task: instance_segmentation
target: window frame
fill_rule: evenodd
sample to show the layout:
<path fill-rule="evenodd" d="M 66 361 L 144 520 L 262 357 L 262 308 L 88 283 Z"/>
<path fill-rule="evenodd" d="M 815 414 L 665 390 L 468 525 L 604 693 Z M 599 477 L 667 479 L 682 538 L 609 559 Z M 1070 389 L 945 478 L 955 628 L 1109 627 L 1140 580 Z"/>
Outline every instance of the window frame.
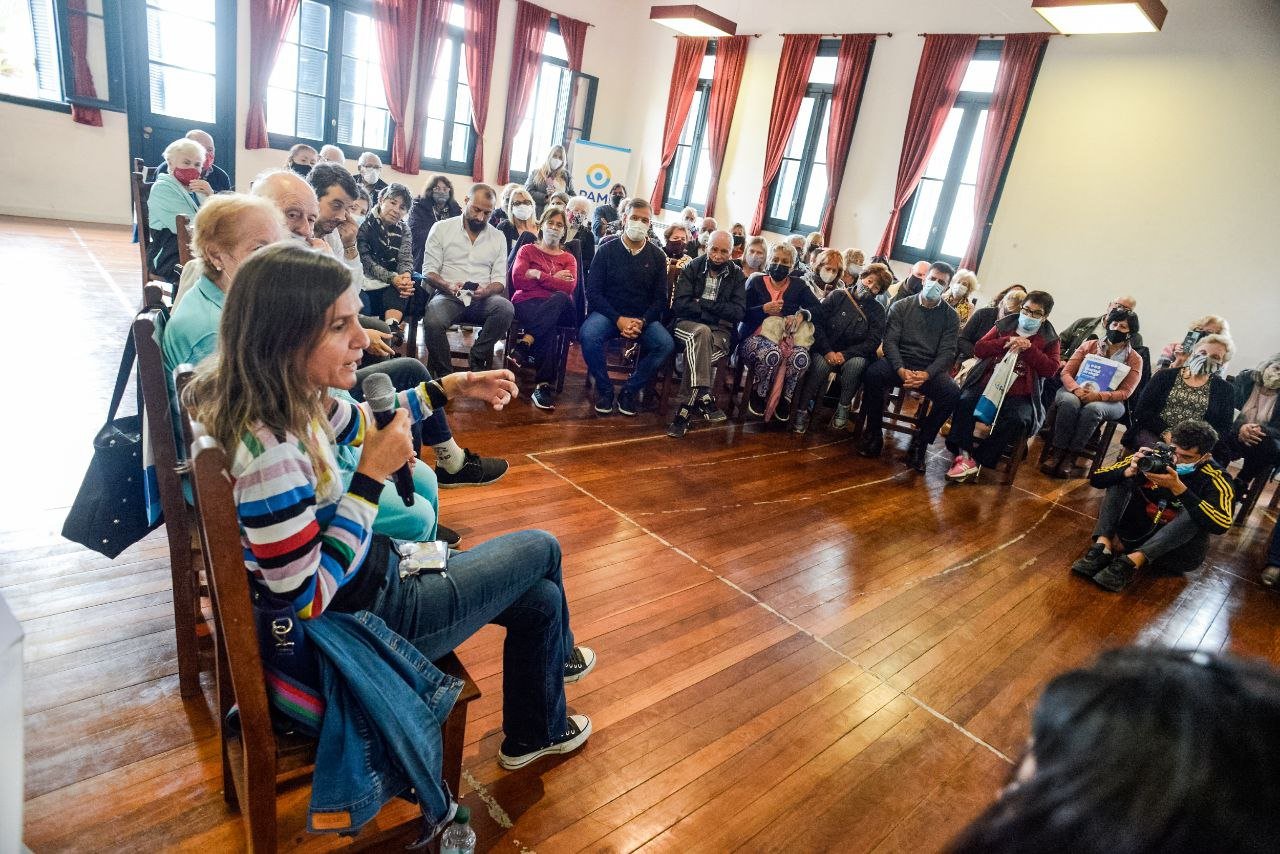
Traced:
<path fill-rule="evenodd" d="M 366 147 L 337 141 L 338 118 L 340 113 L 343 46 L 345 12 L 349 11 L 370 17 L 376 27 L 372 0 L 308 0 L 329 8 L 329 30 L 327 43 L 323 126 L 324 131 L 322 140 L 267 131 L 269 148 L 287 151 L 297 144 L 306 144 L 318 149 L 323 145 L 332 144 L 348 149 L 359 148 L 359 153 L 370 152 L 376 155 L 387 165 L 391 157 L 390 145 L 397 125 L 388 112 L 388 127 L 384 147 L 378 148 Z M 294 15 L 301 15 L 301 1 Z M 379 54 L 379 64 L 383 60 Z"/>
<path fill-rule="evenodd" d="M 710 96 L 714 81 L 714 72 L 711 80 L 698 79 L 694 93 L 701 92 L 702 96 L 697 116 L 687 116 L 681 128 L 681 137 L 691 117 L 694 121 L 694 131 L 689 147 L 690 155 L 690 166 L 683 190 L 679 195 L 672 192 L 677 170 L 674 165 L 678 162 L 680 149 L 684 146 L 678 142 L 670 167 L 667 171 L 663 195 L 663 210 L 681 210 L 686 207 L 692 207 L 699 215 L 704 215 L 709 199 L 699 204 L 690 201 L 696 177 L 699 155 L 709 143 L 706 137 L 707 124 L 709 116 Z M 703 58 L 716 56 L 716 41 L 710 40 Z"/>
<path fill-rule="evenodd" d="M 781 164 L 770 185 L 762 226 L 766 230 L 781 234 L 792 234 L 817 231 L 822 223 L 804 223 L 800 222 L 812 175 L 814 160 L 823 123 L 829 111 L 834 92 L 834 84 L 808 83 L 804 97 L 813 97 L 815 101 L 805 139 L 794 194 L 789 204 L 790 215 L 785 219 L 773 217 L 770 213 L 774 208 L 781 190 L 783 171 Z M 817 57 L 838 57 L 841 43 L 839 39 L 822 39 L 819 44 Z M 820 211 L 819 221 L 830 201 L 829 197 Z"/>
<path fill-rule="evenodd" d="M 437 46 L 437 57 L 445 41 L 452 41 L 454 61 L 450 70 L 444 122 L 446 127 L 441 151 L 447 155 L 440 159 L 428 159 L 421 149 L 419 153 L 419 170 L 453 174 L 471 175 L 473 171 L 477 134 L 470 109 L 465 122 L 470 129 L 464 160 L 452 159 L 452 126 L 463 123 L 458 120 L 456 112 L 459 82 L 464 82 L 459 71 L 461 53 L 465 48 L 465 34 L 463 28 L 447 23 L 440 39 L 442 43 Z M 422 126 L 425 133 L 421 148 L 425 148 L 425 137 L 427 116 L 423 116 Z M 435 77 L 428 79 L 428 86 L 435 84 Z M 471 89 L 470 79 L 466 79 L 466 85 Z M 427 99 L 422 99 L 425 112 Z"/>
<path fill-rule="evenodd" d="M 563 144 L 568 131 L 574 91 L 574 74 L 567 61 L 547 54 L 544 46 L 539 62 L 538 73 L 535 79 L 534 88 L 530 96 L 529 109 L 536 103 L 543 63 L 550 63 L 563 69 L 569 79 L 568 94 L 569 103 L 565 111 L 565 123 L 558 133 L 552 133 L 552 144 Z M 525 184 L 533 167 L 532 141 L 526 171 L 521 172 L 512 167 L 508 169 L 509 182 Z M 547 32 L 561 36 L 558 18 L 552 17 Z M 512 129 L 511 144 L 514 150 L 515 138 L 519 135 L 520 126 Z M 589 120 L 583 124 L 590 124 Z M 526 119 L 531 118 L 527 114 Z"/>
<path fill-rule="evenodd" d="M 70 114 L 73 106 L 89 107 L 112 112 L 127 113 L 124 85 L 124 56 L 121 0 L 102 0 L 102 14 L 70 11 L 67 0 L 53 0 L 54 47 L 58 66 L 61 100 L 28 97 L 0 92 L 0 102 Z M 74 78 L 74 57 L 71 51 L 69 19 L 70 14 L 81 14 L 87 17 L 101 17 L 103 21 L 104 49 L 107 66 L 107 87 L 112 96 L 107 99 L 69 96 L 67 81 Z"/>
<path fill-rule="evenodd" d="M 913 264 L 919 261 L 943 261 L 955 267 L 961 263 L 963 257 L 943 254 L 941 248 L 950 225 L 964 170 L 982 112 L 989 110 L 994 93 L 981 93 L 960 91 L 953 107 L 963 110 L 955 141 L 944 177 L 927 243 L 923 248 L 905 245 L 904 241 L 920 195 L 919 183 L 902 211 L 897 231 L 894 236 L 890 257 L 894 260 Z M 969 60 L 1000 60 L 1003 46 L 1001 40 L 981 40 Z M 987 217 L 993 218 L 1000 198 L 998 194 Z M 975 228 L 985 228 L 985 223 L 975 223 Z"/>

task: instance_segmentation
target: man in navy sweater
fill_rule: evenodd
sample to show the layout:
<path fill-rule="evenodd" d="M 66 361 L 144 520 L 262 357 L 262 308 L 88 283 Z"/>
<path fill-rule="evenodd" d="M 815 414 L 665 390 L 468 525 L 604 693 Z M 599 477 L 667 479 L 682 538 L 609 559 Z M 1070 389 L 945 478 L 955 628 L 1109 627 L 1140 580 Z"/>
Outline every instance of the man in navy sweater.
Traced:
<path fill-rule="evenodd" d="M 604 242 L 593 257 L 586 288 L 587 306 L 590 312 L 580 331 L 580 341 L 585 362 L 596 388 L 596 413 L 609 415 L 614 409 L 614 389 L 606 367 L 605 348 L 608 341 L 619 336 L 640 343 L 640 355 L 632 375 L 622 386 L 617 397 L 618 411 L 631 417 L 638 412 L 637 396 L 640 389 L 646 386 L 674 348 L 673 338 L 658 320 L 667 307 L 666 260 L 664 252 L 648 241 L 651 213 L 649 204 L 641 199 L 632 199 L 622 210 L 622 238 Z"/>

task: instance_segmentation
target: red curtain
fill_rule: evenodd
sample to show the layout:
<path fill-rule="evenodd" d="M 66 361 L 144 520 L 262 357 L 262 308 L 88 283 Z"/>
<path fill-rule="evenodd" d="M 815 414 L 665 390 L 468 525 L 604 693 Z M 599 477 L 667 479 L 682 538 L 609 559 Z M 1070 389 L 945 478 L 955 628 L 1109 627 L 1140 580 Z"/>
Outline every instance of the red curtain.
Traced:
<path fill-rule="evenodd" d="M 963 267 L 977 271 L 984 236 L 990 225 L 990 218 L 998 183 L 1011 157 L 1014 143 L 1028 102 L 1042 55 L 1049 38 L 1048 32 L 1009 34 L 1005 38 L 985 131 L 976 184 L 974 229 L 962 262 Z"/>
<path fill-rule="evenodd" d="M 447 20 L 450 0 L 425 0 L 422 5 L 418 23 L 418 52 L 415 79 L 415 89 L 412 133 L 408 145 L 407 160 L 402 170 L 407 174 L 418 174 L 422 148 L 422 136 L 426 122 L 427 105 L 433 73 L 438 60 L 440 43 Z"/>
<path fill-rule="evenodd" d="M 783 48 L 776 79 L 767 137 L 762 189 L 749 233 L 757 235 L 761 231 L 767 208 L 770 186 L 780 168 L 785 148 L 797 118 L 820 42 L 820 36 L 809 34 L 785 34 Z"/>
<path fill-rule="evenodd" d="M 265 109 L 268 83 L 278 54 L 281 41 L 298 8 L 300 0 L 256 0 L 249 4 L 250 14 L 250 48 L 251 52 L 245 142 L 246 149 L 268 148 Z"/>
<path fill-rule="evenodd" d="M 586 34 L 589 24 L 558 14 L 557 19 L 561 36 L 565 44 L 570 70 L 576 73 L 582 73 Z"/>
<path fill-rule="evenodd" d="M 973 34 L 926 35 L 905 129 L 891 215 L 876 254 L 889 256 L 900 221 L 902 208 L 909 200 L 926 168 L 929 156 L 954 103 L 969 62 L 977 46 L 978 36 Z"/>
<path fill-rule="evenodd" d="M 69 32 L 74 68 L 73 88 L 75 97 L 98 98 L 90 67 L 87 60 L 87 20 L 85 16 L 74 12 L 85 12 L 86 0 L 68 0 L 68 16 Z M 72 121 L 98 127 L 103 125 L 100 108 L 71 104 Z"/>
<path fill-rule="evenodd" d="M 490 83 L 494 61 L 496 37 L 496 25 L 499 0 L 465 0 L 465 25 L 464 38 L 468 79 L 472 105 L 472 123 L 476 134 L 474 150 L 473 179 L 478 182 L 483 181 L 484 134 L 486 125 L 490 91 Z"/>
<path fill-rule="evenodd" d="M 718 192 L 718 183 L 722 168 L 734 111 L 742 80 L 747 50 L 753 36 L 744 35 L 720 38 L 716 42 L 716 58 L 708 108 L 707 126 L 708 140 L 708 152 L 711 168 L 711 178 L 706 207 L 706 216 L 713 216 Z"/>
<path fill-rule="evenodd" d="M 518 0 L 511 59 L 511 69 L 504 121 L 503 137 L 498 168 L 498 182 L 503 183 L 510 181 L 509 169 L 512 145 L 525 116 L 541 64 L 542 51 L 550 19 L 550 11 L 525 0 Z M 531 157 L 538 157 L 540 153 L 532 152 Z"/>
<path fill-rule="evenodd" d="M 696 89 L 699 72 L 706 50 L 707 38 L 681 36 L 676 39 L 677 47 L 669 90 L 667 111 L 664 123 L 663 140 L 659 168 L 650 201 L 655 213 L 661 212 L 668 167 L 671 163 Z"/>
<path fill-rule="evenodd" d="M 412 71 L 412 60 L 419 8 L 422 0 L 374 0 L 373 9 L 381 60 L 381 69 L 389 113 L 394 124 L 390 164 L 395 170 L 416 175 L 418 158 L 409 156 L 405 122 Z"/>
<path fill-rule="evenodd" d="M 829 117 L 826 158 L 828 174 L 828 196 L 819 229 L 830 244 L 834 214 L 844 176 L 848 155 L 863 92 L 869 60 L 875 41 L 875 35 L 863 34 L 855 35 L 847 34 L 842 36 L 838 57 Z"/>

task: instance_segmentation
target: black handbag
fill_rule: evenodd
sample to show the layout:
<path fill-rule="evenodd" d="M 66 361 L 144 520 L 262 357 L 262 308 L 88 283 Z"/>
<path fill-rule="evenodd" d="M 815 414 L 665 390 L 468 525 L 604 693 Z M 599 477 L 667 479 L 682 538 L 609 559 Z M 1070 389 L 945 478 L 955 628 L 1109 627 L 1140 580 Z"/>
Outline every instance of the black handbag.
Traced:
<path fill-rule="evenodd" d="M 113 559 L 160 524 L 149 522 L 144 484 L 141 413 L 117 419 L 116 415 L 135 362 L 136 347 L 131 331 L 127 338 L 106 422 L 94 439 L 94 454 L 61 532 L 62 536 Z"/>

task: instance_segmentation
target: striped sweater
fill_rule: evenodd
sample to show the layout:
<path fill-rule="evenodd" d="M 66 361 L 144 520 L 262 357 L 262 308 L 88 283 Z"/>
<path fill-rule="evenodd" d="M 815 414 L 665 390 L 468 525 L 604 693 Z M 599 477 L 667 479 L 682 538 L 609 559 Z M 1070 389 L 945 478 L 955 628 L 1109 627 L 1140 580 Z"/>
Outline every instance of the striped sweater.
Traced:
<path fill-rule="evenodd" d="M 360 446 L 365 435 L 367 415 L 360 405 L 334 398 L 328 421 L 334 437 L 331 443 L 319 421 L 311 424 L 312 445 L 320 449 L 323 472 L 319 476 L 301 438 L 290 433 L 279 437 L 261 425 L 245 430 L 234 452 L 231 471 L 246 565 L 252 575 L 272 592 L 291 600 L 298 615 L 305 620 L 321 615 L 341 589 L 357 575 L 368 551 L 382 484 L 358 471 L 344 492 L 334 445 Z M 443 406 L 447 397 L 439 384 L 433 381 L 397 395 L 397 407 L 408 408 L 412 420 L 419 421 L 430 415 L 433 407 Z"/>

